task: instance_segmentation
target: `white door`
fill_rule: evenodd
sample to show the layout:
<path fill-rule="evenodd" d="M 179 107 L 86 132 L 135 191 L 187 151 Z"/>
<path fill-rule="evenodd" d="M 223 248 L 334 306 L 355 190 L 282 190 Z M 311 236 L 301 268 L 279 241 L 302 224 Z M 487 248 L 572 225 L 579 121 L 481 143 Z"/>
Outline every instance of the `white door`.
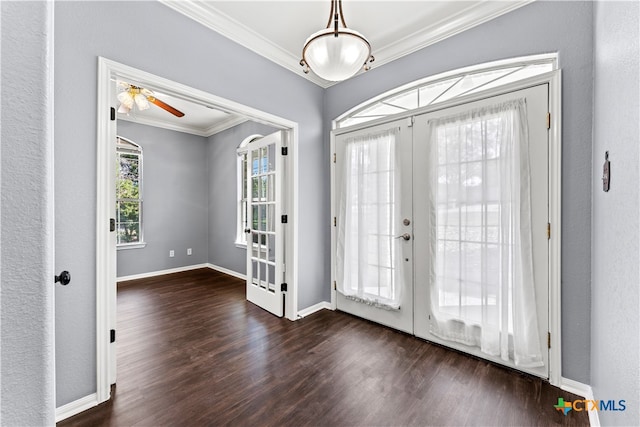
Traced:
<path fill-rule="evenodd" d="M 283 184 L 284 156 L 282 150 L 282 132 L 279 131 L 250 143 L 247 155 L 247 230 L 247 269 L 246 292 L 247 300 L 280 317 L 284 314 L 283 290 L 284 276 L 283 224 L 286 220 L 283 210 L 282 190 Z"/>
<path fill-rule="evenodd" d="M 412 130 L 408 119 L 335 136 L 334 205 L 338 209 L 335 221 L 336 231 L 336 265 L 337 309 L 407 332 L 413 333 L 412 242 L 412 206 L 411 159 Z"/>
<path fill-rule="evenodd" d="M 414 133 L 414 187 L 421 190 L 414 193 L 415 235 L 415 334 L 420 337 L 546 378 L 549 374 L 547 337 L 549 288 L 548 273 L 549 243 L 547 233 L 548 217 L 548 84 L 533 87 L 415 117 Z M 522 135 L 510 121 L 521 119 L 528 129 L 528 151 Z M 515 116 L 501 116 L 504 109 Z M 526 109 L 526 115 L 517 116 Z"/>

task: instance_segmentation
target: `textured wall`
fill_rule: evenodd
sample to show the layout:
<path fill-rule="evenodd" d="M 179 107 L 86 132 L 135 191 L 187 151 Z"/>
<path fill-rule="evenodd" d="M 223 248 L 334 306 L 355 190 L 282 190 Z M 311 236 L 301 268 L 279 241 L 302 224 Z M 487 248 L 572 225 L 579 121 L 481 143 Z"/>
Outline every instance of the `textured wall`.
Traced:
<path fill-rule="evenodd" d="M 53 4 L 49 2 L 0 2 L 2 63 L 1 68 L 1 201 L 0 220 L 2 224 L 1 235 L 1 355 L 0 381 L 1 386 L 0 417 L 3 425 L 11 426 L 36 425 L 53 425 L 55 416 L 54 363 L 54 289 L 53 250 L 53 77 L 52 73 L 53 59 L 52 39 L 53 27 Z"/>
<path fill-rule="evenodd" d="M 117 257 L 117 276 L 119 277 L 205 263 L 208 258 L 207 236 L 208 232 L 207 156 L 207 138 L 120 120 L 118 124 L 118 135 L 132 140 L 143 148 L 143 220 L 145 248 L 118 250 Z M 187 247 L 192 249 L 192 255 L 186 256 Z M 169 258 L 169 250 L 174 250 L 175 256 Z"/>
<path fill-rule="evenodd" d="M 640 181 L 639 170 L 640 77 L 639 60 L 639 4 L 635 2 L 596 2 L 594 11 L 595 36 L 594 128 L 593 154 L 592 273 L 591 383 L 596 400 L 627 400 L 627 409 L 623 412 L 599 411 L 601 425 L 640 425 L 640 396 L 639 297 L 640 277 L 638 267 L 639 253 L 639 209 L 638 186 Z M 604 153 L 608 150 L 611 163 L 611 186 L 609 192 L 603 192 L 601 178 Z"/>
<path fill-rule="evenodd" d="M 74 286 L 56 290 L 56 378 L 58 407 L 96 392 L 96 308 L 95 275 L 96 125 L 97 57 L 101 56 L 187 85 L 296 122 L 300 124 L 299 153 L 300 177 L 299 216 L 307 221 L 304 242 L 319 242 L 300 252 L 298 269 L 300 273 L 298 308 L 303 309 L 321 301 L 330 280 L 324 266 L 330 264 L 322 248 L 327 231 L 322 225 L 328 209 L 320 196 L 328 185 L 328 177 L 323 168 L 326 161 L 322 147 L 322 89 L 157 2 L 92 1 L 88 2 L 55 2 L 55 117 L 56 265 L 70 270 L 74 276 Z"/>
<path fill-rule="evenodd" d="M 592 2 L 534 2 L 510 13 L 378 68 L 328 89 L 325 98 L 325 119 L 327 124 L 344 112 L 374 96 L 415 80 L 462 67 L 508 58 L 553 52 L 558 52 L 563 75 L 562 90 L 563 118 L 562 232 L 562 373 L 565 377 L 589 384 L 590 323 L 591 201 L 592 54 Z M 328 191 L 324 195 L 326 204 L 330 203 Z M 330 149 L 325 141 L 325 157 Z"/>
<path fill-rule="evenodd" d="M 209 187 L 208 197 L 209 201 L 209 262 L 214 265 L 222 267 L 242 274 L 246 274 L 246 249 L 235 247 L 236 230 L 237 180 L 237 148 L 244 139 L 254 134 L 267 135 L 277 130 L 263 124 L 249 121 L 209 137 L 209 144 L 207 148 Z"/>

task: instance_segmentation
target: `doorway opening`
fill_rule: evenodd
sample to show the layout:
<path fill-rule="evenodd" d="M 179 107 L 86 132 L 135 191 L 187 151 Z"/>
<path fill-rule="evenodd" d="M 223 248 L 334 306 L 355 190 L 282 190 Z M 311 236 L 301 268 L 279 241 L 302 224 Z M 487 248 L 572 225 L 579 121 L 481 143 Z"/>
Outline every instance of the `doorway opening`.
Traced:
<path fill-rule="evenodd" d="M 115 219 L 116 195 L 115 186 L 117 121 L 115 112 L 117 108 L 113 101 L 117 95 L 117 82 L 122 81 L 139 88 L 149 87 L 175 98 L 199 104 L 208 108 L 232 114 L 277 129 L 282 146 L 286 147 L 286 161 L 279 161 L 279 172 L 290 179 L 278 180 L 277 189 L 281 193 L 279 210 L 272 215 L 287 215 L 286 229 L 277 237 L 282 240 L 280 247 L 288 249 L 282 252 L 277 262 L 282 266 L 282 282 L 288 284 L 286 290 L 278 288 L 284 310 L 281 314 L 291 321 L 297 319 L 297 292 L 298 276 L 295 255 L 298 246 L 297 227 L 298 204 L 297 200 L 298 126 L 295 122 L 224 99 L 203 91 L 100 57 L 98 67 L 97 150 L 96 262 L 97 278 L 96 300 L 97 306 L 97 364 L 97 402 L 102 403 L 110 398 L 110 385 L 116 382 L 116 357 L 114 340 L 116 321 L 116 234 L 110 220 Z M 235 212 L 235 204 L 228 208 Z"/>

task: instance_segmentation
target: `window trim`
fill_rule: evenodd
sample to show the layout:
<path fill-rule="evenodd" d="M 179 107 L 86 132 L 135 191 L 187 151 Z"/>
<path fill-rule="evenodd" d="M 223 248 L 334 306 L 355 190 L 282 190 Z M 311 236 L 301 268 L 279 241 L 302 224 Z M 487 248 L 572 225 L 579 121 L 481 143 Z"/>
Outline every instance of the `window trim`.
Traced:
<path fill-rule="evenodd" d="M 247 199 L 243 199 L 243 191 L 246 185 L 243 181 L 243 169 L 246 169 L 246 162 L 249 149 L 249 144 L 254 141 L 263 137 L 265 135 L 257 134 L 252 134 L 244 139 L 239 145 L 236 151 L 237 152 L 236 169 L 236 185 L 237 189 L 236 196 L 236 235 L 234 243 L 237 248 L 247 249 L 246 233 L 244 231 L 247 224 L 243 224 L 242 215 L 243 206 L 246 210 Z M 247 217 L 245 213 L 245 218 Z"/>
<path fill-rule="evenodd" d="M 116 160 L 119 153 L 123 153 L 134 154 L 138 156 L 138 199 L 118 199 L 116 194 L 116 204 L 120 201 L 137 201 L 139 204 L 139 224 L 140 236 L 137 242 L 118 243 L 118 238 L 116 234 L 116 250 L 121 250 L 138 249 L 146 247 L 146 243 L 144 237 L 144 226 L 143 222 L 144 204 L 143 189 L 144 191 L 143 174 L 143 147 L 128 138 L 117 135 L 116 142 Z M 118 211 L 116 207 L 116 232 L 117 234 L 117 213 Z M 129 144 L 137 148 L 138 149 L 129 148 Z M 120 141 L 124 141 L 128 144 L 120 144 Z"/>

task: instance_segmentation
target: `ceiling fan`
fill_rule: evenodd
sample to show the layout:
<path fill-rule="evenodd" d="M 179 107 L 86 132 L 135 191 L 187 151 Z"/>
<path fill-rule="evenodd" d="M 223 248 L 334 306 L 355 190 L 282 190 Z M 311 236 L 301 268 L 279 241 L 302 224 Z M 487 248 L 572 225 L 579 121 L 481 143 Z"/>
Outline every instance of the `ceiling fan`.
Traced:
<path fill-rule="evenodd" d="M 155 105 L 178 117 L 183 117 L 184 113 L 156 98 L 151 90 L 120 81 L 119 80 L 118 85 L 124 89 L 117 95 L 117 98 L 120 102 L 118 112 L 128 114 L 133 108 L 135 104 L 140 111 L 145 110 L 150 108 L 150 103 Z"/>

